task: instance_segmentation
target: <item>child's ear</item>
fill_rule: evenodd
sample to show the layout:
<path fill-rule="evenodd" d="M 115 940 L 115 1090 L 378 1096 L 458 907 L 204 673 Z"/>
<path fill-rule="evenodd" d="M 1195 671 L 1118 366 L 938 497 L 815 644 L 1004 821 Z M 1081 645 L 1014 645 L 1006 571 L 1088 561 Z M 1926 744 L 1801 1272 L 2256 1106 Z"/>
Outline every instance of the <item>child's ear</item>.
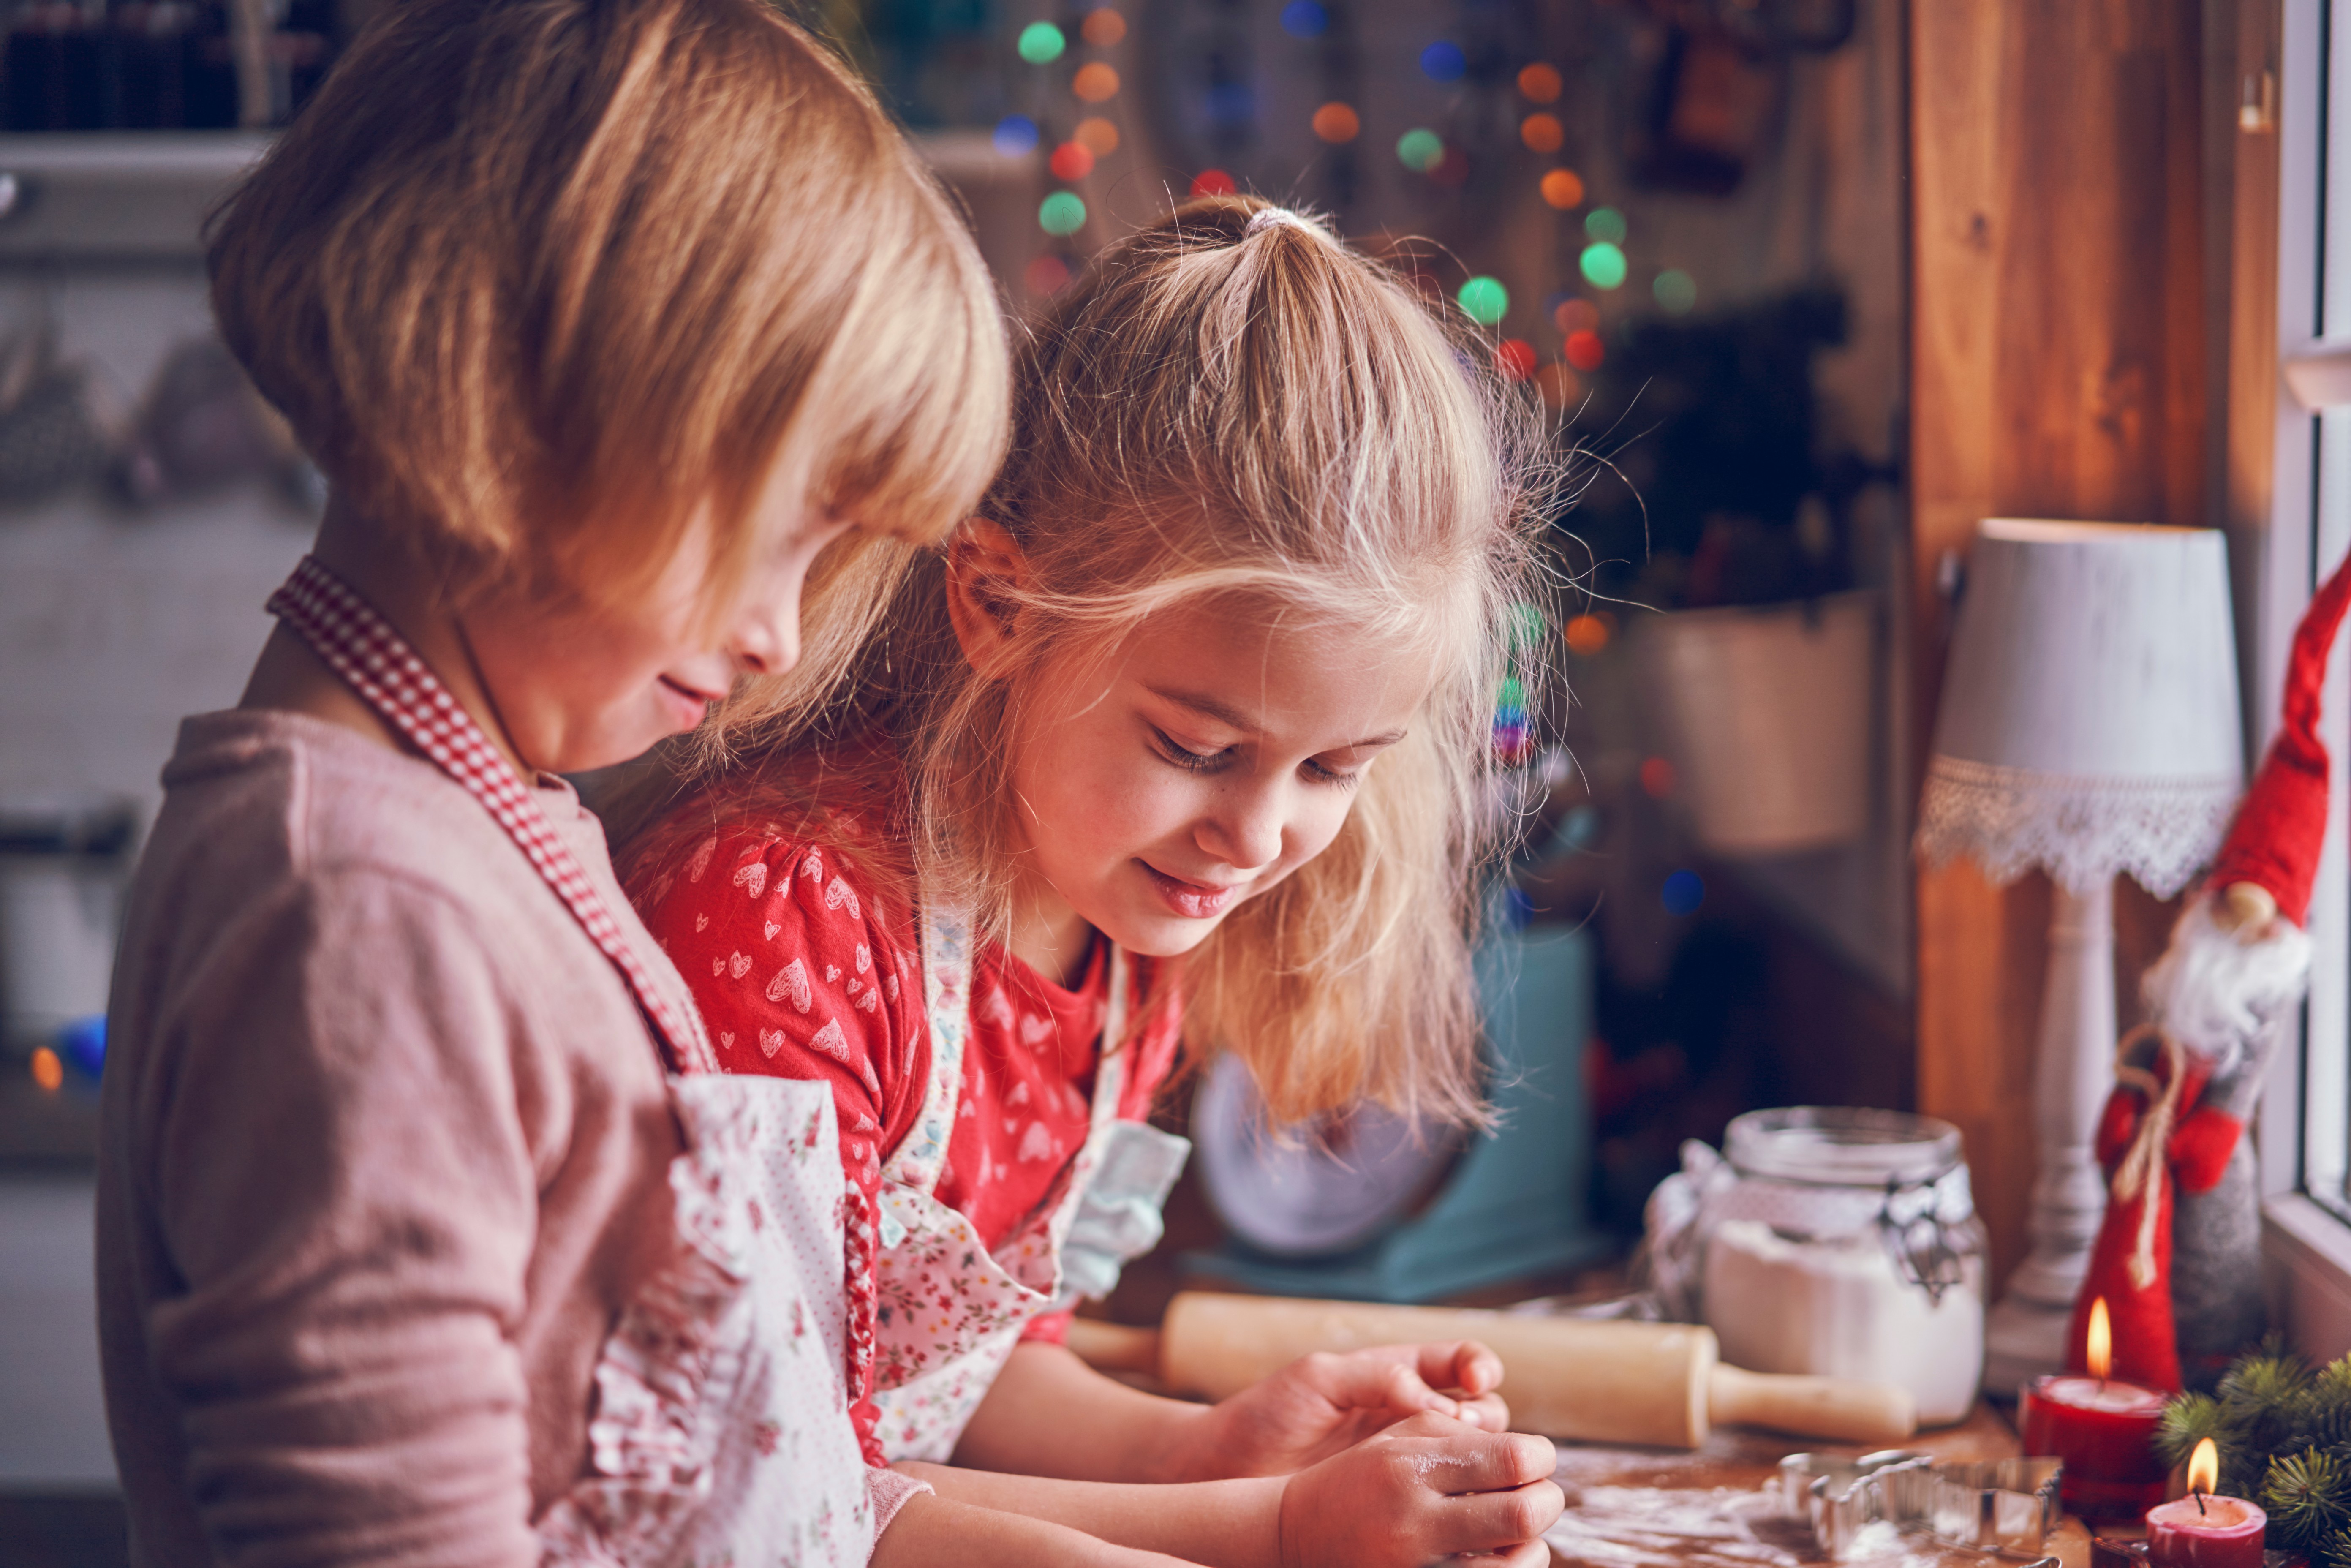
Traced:
<path fill-rule="evenodd" d="M 1018 595 L 1027 585 L 1029 570 L 1023 551 L 1007 529 L 991 519 L 977 517 L 967 519 L 948 545 L 946 582 L 950 620 L 966 658 L 977 672 L 987 676 L 1008 662 L 1013 637 Z"/>

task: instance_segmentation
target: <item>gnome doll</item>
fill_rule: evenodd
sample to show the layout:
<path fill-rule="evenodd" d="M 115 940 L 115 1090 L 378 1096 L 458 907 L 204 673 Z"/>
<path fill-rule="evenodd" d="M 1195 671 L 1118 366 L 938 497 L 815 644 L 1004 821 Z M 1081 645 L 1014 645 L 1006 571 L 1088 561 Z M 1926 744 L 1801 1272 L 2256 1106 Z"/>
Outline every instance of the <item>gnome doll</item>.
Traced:
<path fill-rule="evenodd" d="M 2316 731 L 2326 662 L 2351 594 L 2351 560 L 2318 591 L 2296 631 L 2287 670 L 2282 726 L 2238 812 L 2210 873 L 2182 911 L 2165 952 L 2141 982 L 2147 1020 L 2125 1037 L 2117 1053 L 2116 1083 L 2097 1126 L 2096 1153 L 2109 1181 L 2109 1202 L 2069 1331 L 2068 1366 L 2085 1371 L 2087 1323 L 2095 1301 L 2105 1301 L 2112 1325 L 2112 1375 L 2147 1386 L 2178 1391 L 2187 1378 L 2202 1385 L 2262 1333 L 2257 1176 L 2246 1131 L 2276 1041 L 2290 1023 L 2307 986 L 2311 945 L 2303 928 L 2326 821 L 2329 761 Z"/>

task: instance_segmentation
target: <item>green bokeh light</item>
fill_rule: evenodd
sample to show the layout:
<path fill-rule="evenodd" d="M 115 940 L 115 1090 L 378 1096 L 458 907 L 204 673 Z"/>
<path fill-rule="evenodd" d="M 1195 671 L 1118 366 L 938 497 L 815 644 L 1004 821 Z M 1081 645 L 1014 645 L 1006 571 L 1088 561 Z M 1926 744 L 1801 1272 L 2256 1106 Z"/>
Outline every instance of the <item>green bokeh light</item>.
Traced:
<path fill-rule="evenodd" d="M 1444 155 L 1444 144 L 1441 138 L 1432 131 L 1424 128 L 1416 128 L 1406 132 L 1397 142 L 1397 156 L 1405 166 L 1418 172 L 1426 172 L 1441 162 Z"/>
<path fill-rule="evenodd" d="M 1694 306 L 1697 298 L 1697 288 L 1694 279 L 1687 272 L 1677 269 L 1667 269 L 1658 274 L 1653 283 L 1653 292 L 1660 307 L 1669 314 L 1677 315 L 1687 314 Z"/>
<path fill-rule="evenodd" d="M 1019 34 L 1017 44 L 1018 52 L 1026 62 L 1038 65 L 1049 64 L 1064 54 L 1067 45 L 1066 37 L 1058 26 L 1049 21 L 1038 21 L 1028 26 Z"/>
<path fill-rule="evenodd" d="M 1604 241 L 1593 244 L 1583 251 L 1579 266 L 1583 276 L 1593 287 L 1604 289 L 1614 289 L 1624 283 L 1628 269 L 1625 253 L 1614 244 Z"/>
<path fill-rule="evenodd" d="M 1593 209 L 1585 217 L 1584 225 L 1588 237 L 1595 241 L 1621 246 L 1626 235 L 1626 225 L 1623 214 L 1614 208 L 1603 206 Z"/>
<path fill-rule="evenodd" d="M 1076 193 L 1067 191 L 1057 191 L 1046 197 L 1039 208 L 1039 221 L 1041 228 L 1050 235 L 1064 236 L 1076 233 L 1086 223 L 1087 212 L 1084 203 Z"/>
<path fill-rule="evenodd" d="M 1458 296 L 1458 302 L 1466 313 L 1481 326 L 1492 327 L 1500 321 L 1508 310 L 1509 299 L 1507 289 L 1501 282 L 1490 276 L 1479 276 L 1471 278 L 1462 286 Z"/>

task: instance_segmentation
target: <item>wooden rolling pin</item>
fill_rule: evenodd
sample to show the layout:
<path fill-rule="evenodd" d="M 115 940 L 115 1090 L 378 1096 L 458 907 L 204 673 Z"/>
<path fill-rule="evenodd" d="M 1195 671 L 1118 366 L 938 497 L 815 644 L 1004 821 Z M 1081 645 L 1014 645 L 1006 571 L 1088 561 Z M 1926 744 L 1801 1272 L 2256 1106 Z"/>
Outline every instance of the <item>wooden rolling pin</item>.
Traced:
<path fill-rule="evenodd" d="M 1174 1298 L 1158 1332 L 1076 1319 L 1067 1342 L 1075 1353 L 1099 1368 L 1155 1374 L 1170 1390 L 1218 1400 L 1249 1386 L 1307 1353 L 1475 1338 L 1495 1351 L 1506 1366 L 1502 1392 L 1517 1427 L 1555 1438 L 1695 1448 L 1717 1424 L 1760 1427 L 1804 1437 L 1876 1445 L 1905 1440 L 1917 1429 L 1915 1401 L 1899 1386 L 1821 1377 L 1754 1374 L 1719 1364 L 1717 1336 L 1705 1326 L 1506 1314 L 1494 1312 L 1186 1292 Z"/>

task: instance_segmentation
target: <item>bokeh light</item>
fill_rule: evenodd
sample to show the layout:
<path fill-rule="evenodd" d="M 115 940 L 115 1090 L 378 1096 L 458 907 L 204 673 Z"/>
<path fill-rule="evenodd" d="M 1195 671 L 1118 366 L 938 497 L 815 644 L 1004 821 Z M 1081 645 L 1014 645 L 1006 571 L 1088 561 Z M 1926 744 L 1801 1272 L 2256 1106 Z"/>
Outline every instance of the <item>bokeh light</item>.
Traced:
<path fill-rule="evenodd" d="M 1472 277 L 1463 284 L 1456 297 L 1460 307 L 1479 325 L 1489 327 L 1498 324 L 1507 313 L 1509 303 L 1508 290 L 1499 279 L 1483 275 Z"/>
<path fill-rule="evenodd" d="M 1448 189 L 1458 189 L 1468 182 L 1470 167 L 1467 153 L 1458 147 L 1447 146 L 1437 163 L 1426 172 L 1433 183 Z"/>
<path fill-rule="evenodd" d="M 1540 367 L 1533 379 L 1534 385 L 1544 404 L 1554 411 L 1563 410 L 1582 399 L 1582 382 L 1572 369 L 1561 361 L 1550 361 Z"/>
<path fill-rule="evenodd" d="M 1694 308 L 1697 298 L 1697 286 L 1689 274 L 1679 269 L 1666 269 L 1658 274 L 1653 283 L 1653 293 L 1659 306 L 1669 314 L 1677 315 L 1685 314 Z"/>
<path fill-rule="evenodd" d="M 1672 797 L 1677 782 L 1676 768 L 1669 760 L 1660 756 L 1653 756 L 1644 759 L 1639 768 L 1639 781 L 1644 791 L 1654 799 L 1663 800 Z"/>
<path fill-rule="evenodd" d="M 1335 144 L 1352 141 L 1361 131 L 1360 117 L 1351 105 L 1335 101 L 1323 104 L 1314 113 L 1311 123 L 1314 134 L 1323 141 Z"/>
<path fill-rule="evenodd" d="M 1562 123 L 1555 116 L 1546 112 L 1539 112 L 1526 117 L 1520 124 L 1521 141 L 1531 150 L 1540 153 L 1556 152 L 1564 143 L 1564 131 Z"/>
<path fill-rule="evenodd" d="M 1593 240 L 1621 246 L 1626 235 L 1626 225 L 1623 214 L 1613 207 L 1600 206 L 1585 215 L 1584 227 L 1587 236 Z"/>
<path fill-rule="evenodd" d="M 1231 194 L 1237 190 L 1236 182 L 1230 173 L 1219 168 L 1211 168 L 1199 172 L 1190 183 L 1189 194 L 1194 197 Z"/>
<path fill-rule="evenodd" d="M 1009 115 L 999 120 L 994 130 L 991 140 L 996 152 L 1008 157 L 1024 156 L 1035 151 L 1040 140 L 1039 128 L 1033 120 L 1019 115 Z"/>
<path fill-rule="evenodd" d="M 1592 301 L 1577 297 L 1568 297 L 1555 306 L 1552 312 L 1554 321 L 1562 334 L 1571 335 L 1580 331 L 1596 330 L 1600 319 L 1599 309 Z"/>
<path fill-rule="evenodd" d="M 1094 61 L 1081 66 L 1072 77 L 1071 90 L 1081 99 L 1089 103 L 1102 103 L 1115 96 L 1120 89 L 1120 79 L 1116 70 L 1105 62 Z"/>
<path fill-rule="evenodd" d="M 1089 13 L 1081 24 L 1081 37 L 1091 46 L 1106 48 L 1115 46 L 1123 39 L 1128 27 L 1122 15 L 1114 9 L 1105 6 Z"/>
<path fill-rule="evenodd" d="M 1460 47 L 1449 40 L 1440 39 L 1426 46 L 1420 54 L 1419 64 L 1425 74 L 1434 81 L 1447 83 L 1459 80 L 1466 72 L 1466 58 Z"/>
<path fill-rule="evenodd" d="M 1563 87 L 1562 78 L 1557 68 L 1546 63 L 1537 62 L 1524 67 L 1518 75 L 1517 83 L 1520 92 L 1531 101 L 1541 104 L 1549 104 L 1556 101 L 1561 96 Z"/>
<path fill-rule="evenodd" d="M 1583 329 L 1570 333 L 1565 340 L 1563 356 L 1567 362 L 1576 370 L 1587 374 L 1599 369 L 1604 361 L 1604 347 L 1600 335 L 1594 330 Z"/>
<path fill-rule="evenodd" d="M 31 1074 L 36 1083 L 45 1092 L 55 1092 L 62 1086 L 64 1076 L 63 1062 L 55 1050 L 43 1045 L 33 1052 L 30 1061 Z"/>
<path fill-rule="evenodd" d="M 1082 146 L 1098 159 L 1109 156 L 1117 150 L 1121 140 L 1120 132 L 1113 121 L 1099 117 L 1088 117 L 1078 123 L 1072 133 L 1072 140 Z"/>
<path fill-rule="evenodd" d="M 1290 0 L 1280 14 L 1280 26 L 1294 37 L 1308 39 L 1321 37 L 1327 28 L 1328 16 L 1325 7 L 1316 0 Z"/>
<path fill-rule="evenodd" d="M 1024 284 L 1031 293 L 1045 296 L 1054 294 L 1068 284 L 1072 274 L 1068 261 L 1061 256 L 1050 253 L 1034 257 L 1024 270 Z"/>
<path fill-rule="evenodd" d="M 1667 913 L 1677 916 L 1687 915 L 1695 912 L 1702 904 L 1705 891 L 1702 880 L 1695 871 L 1685 869 L 1673 872 L 1666 878 L 1661 890 L 1661 899 Z"/>
<path fill-rule="evenodd" d="M 1585 195 L 1584 184 L 1580 176 L 1572 170 L 1555 167 L 1544 174 L 1541 183 L 1541 191 L 1545 202 L 1553 208 L 1563 211 L 1570 210 L 1581 204 Z"/>
<path fill-rule="evenodd" d="M 1612 628 L 1601 615 L 1585 613 L 1571 618 L 1564 629 L 1565 641 L 1571 652 L 1582 657 L 1593 657 L 1604 650 L 1612 638 Z"/>
<path fill-rule="evenodd" d="M 1507 339 L 1498 345 L 1494 355 L 1497 371 L 1508 380 L 1514 382 L 1526 381 L 1534 373 L 1539 362 L 1537 352 L 1531 343 L 1520 339 Z"/>
<path fill-rule="evenodd" d="M 1057 191 L 1047 196 L 1040 204 L 1039 211 L 1039 224 L 1047 234 L 1065 237 L 1075 233 L 1086 223 L 1087 211 L 1083 200 L 1073 192 Z"/>
<path fill-rule="evenodd" d="M 1398 141 L 1396 149 L 1399 159 L 1406 167 L 1419 172 L 1427 172 L 1444 157 L 1445 148 L 1442 140 L 1433 131 L 1424 128 L 1416 128 L 1405 132 Z"/>
<path fill-rule="evenodd" d="M 1622 286 L 1627 272 L 1627 263 L 1624 253 L 1615 244 L 1599 241 L 1584 248 L 1580 258 L 1580 269 L 1586 279 L 1597 288 L 1613 289 Z"/>
<path fill-rule="evenodd" d="M 1072 183 L 1081 180 L 1092 172 L 1095 161 L 1093 153 L 1079 141 L 1071 141 L 1055 149 L 1049 161 L 1050 171 L 1056 179 Z"/>
<path fill-rule="evenodd" d="M 1039 21 L 1027 26 L 1018 37 L 1016 47 L 1023 61 L 1038 65 L 1049 64 L 1061 56 L 1067 47 L 1067 37 L 1058 26 L 1049 21 Z"/>

